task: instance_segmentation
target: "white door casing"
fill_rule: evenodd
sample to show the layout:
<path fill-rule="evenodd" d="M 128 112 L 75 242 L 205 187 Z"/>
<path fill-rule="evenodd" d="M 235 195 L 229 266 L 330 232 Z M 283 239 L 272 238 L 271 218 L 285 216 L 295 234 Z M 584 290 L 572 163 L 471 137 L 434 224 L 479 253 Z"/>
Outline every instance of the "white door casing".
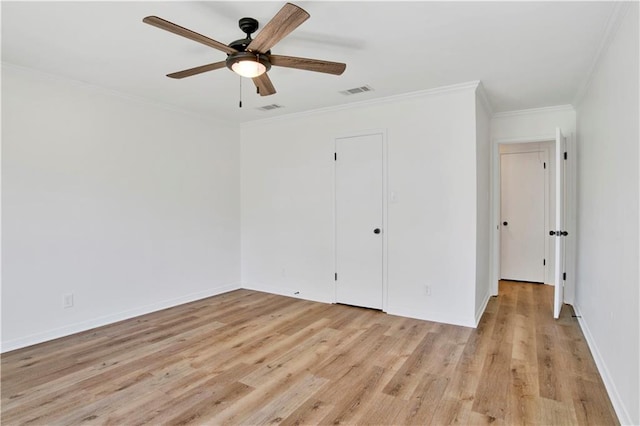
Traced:
<path fill-rule="evenodd" d="M 336 160 L 335 175 L 335 200 L 336 218 L 335 222 L 336 270 L 336 302 L 378 309 L 383 309 L 383 241 L 384 237 L 383 220 L 383 135 L 379 133 L 340 138 L 335 139 Z"/>
<path fill-rule="evenodd" d="M 501 187 L 501 228 L 500 237 L 501 259 L 500 278 L 503 279 L 544 283 L 545 229 L 545 177 L 543 152 L 539 151 L 529 152 L 507 153 L 500 155 L 501 169 L 500 177 Z"/>
<path fill-rule="evenodd" d="M 557 132 L 553 131 L 547 134 L 539 134 L 514 138 L 493 139 L 491 162 L 491 214 L 493 226 L 491 244 L 491 287 L 493 295 L 498 295 L 498 282 L 500 278 L 500 161 L 501 146 L 508 145 L 518 145 L 553 141 L 553 147 L 549 160 L 553 163 L 549 172 L 555 174 L 556 169 L 554 152 L 556 144 Z M 577 150 L 575 134 L 570 134 L 565 137 L 566 148 L 569 157 L 564 161 L 564 153 L 562 158 L 565 166 L 564 184 L 565 192 L 565 213 L 564 217 L 566 230 L 571 232 L 564 240 L 565 262 L 566 280 L 561 280 L 565 285 L 562 289 L 562 295 L 558 299 L 572 304 L 575 288 L 576 212 L 576 164 Z M 549 225 L 552 230 L 556 230 L 555 221 L 555 207 L 554 205 Z M 553 258 L 555 261 L 555 237 L 549 237 L 547 228 L 547 236 L 553 249 Z M 556 270 L 554 264 L 552 269 L 548 275 L 555 281 Z M 552 192 L 555 193 L 555 185 L 558 179 L 554 176 L 550 181 L 554 187 Z M 555 204 L 556 193 L 552 199 Z"/>
<path fill-rule="evenodd" d="M 554 318 L 559 318 L 564 298 L 565 249 L 564 245 L 565 239 L 565 209 L 565 162 L 566 140 L 559 128 L 556 128 L 556 147 L 555 151 L 556 167 L 556 204 L 555 231 L 555 276 L 554 280 L 555 284 L 554 295 Z"/>

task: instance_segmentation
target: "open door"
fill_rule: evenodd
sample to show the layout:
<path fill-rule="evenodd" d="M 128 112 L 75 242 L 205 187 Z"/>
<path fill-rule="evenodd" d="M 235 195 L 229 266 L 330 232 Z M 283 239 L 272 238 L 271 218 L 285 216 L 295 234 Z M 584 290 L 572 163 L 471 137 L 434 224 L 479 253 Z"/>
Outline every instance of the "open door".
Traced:
<path fill-rule="evenodd" d="M 554 299 L 554 318 L 559 318 L 564 299 L 565 249 L 564 244 L 567 233 L 565 229 L 565 171 L 566 149 L 566 140 L 559 128 L 556 128 L 556 148 L 555 153 L 556 175 L 555 179 L 556 183 L 556 192 L 555 231 L 550 231 L 550 234 L 555 237 L 555 269 L 554 280 L 555 284 Z"/>

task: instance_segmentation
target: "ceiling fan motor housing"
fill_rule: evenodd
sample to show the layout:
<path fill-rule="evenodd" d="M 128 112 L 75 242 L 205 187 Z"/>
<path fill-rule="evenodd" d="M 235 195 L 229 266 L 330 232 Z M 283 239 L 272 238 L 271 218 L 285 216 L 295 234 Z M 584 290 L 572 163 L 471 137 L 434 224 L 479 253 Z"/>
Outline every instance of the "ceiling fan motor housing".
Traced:
<path fill-rule="evenodd" d="M 228 46 L 240 52 L 244 52 L 249 44 L 252 40 L 251 38 L 244 38 L 246 39 L 242 39 L 236 40 L 228 44 Z"/>
<path fill-rule="evenodd" d="M 267 55 L 256 53 L 240 51 L 236 53 L 229 54 L 226 60 L 226 65 L 231 71 L 234 64 L 241 61 L 256 61 L 261 63 L 266 68 L 265 72 L 270 70 L 271 64 Z"/>

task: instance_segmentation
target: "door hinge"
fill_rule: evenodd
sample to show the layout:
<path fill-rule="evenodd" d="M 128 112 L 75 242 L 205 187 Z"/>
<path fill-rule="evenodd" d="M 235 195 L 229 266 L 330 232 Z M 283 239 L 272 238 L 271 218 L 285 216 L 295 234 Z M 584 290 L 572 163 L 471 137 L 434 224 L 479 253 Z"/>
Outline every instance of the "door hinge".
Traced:
<path fill-rule="evenodd" d="M 566 272 L 563 272 L 563 280 L 566 280 Z"/>
<path fill-rule="evenodd" d="M 334 279 L 336 282 L 337 280 L 338 274 L 336 273 L 335 272 Z"/>
<path fill-rule="evenodd" d="M 546 264 L 546 259 L 543 259 L 543 266 L 547 265 Z"/>
<path fill-rule="evenodd" d="M 337 153 L 334 153 L 334 161 L 337 161 Z"/>
<path fill-rule="evenodd" d="M 546 162 L 543 163 L 543 168 L 546 169 Z"/>
<path fill-rule="evenodd" d="M 567 153 L 565 150 L 564 155 L 564 160 L 567 160 Z"/>

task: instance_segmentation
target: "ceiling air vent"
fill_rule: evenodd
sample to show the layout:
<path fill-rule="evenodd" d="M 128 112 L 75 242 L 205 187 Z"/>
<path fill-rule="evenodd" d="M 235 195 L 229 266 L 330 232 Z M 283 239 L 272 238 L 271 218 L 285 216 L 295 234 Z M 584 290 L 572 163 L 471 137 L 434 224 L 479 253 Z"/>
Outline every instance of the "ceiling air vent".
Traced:
<path fill-rule="evenodd" d="M 267 105 L 260 107 L 259 107 L 256 109 L 263 111 L 268 111 L 277 109 L 284 108 L 284 106 L 277 104 L 269 104 L 271 105 Z"/>
<path fill-rule="evenodd" d="M 353 95 L 361 93 L 373 91 L 372 87 L 368 85 L 364 85 L 364 86 L 354 88 L 342 91 L 340 93 L 347 96 Z"/>

